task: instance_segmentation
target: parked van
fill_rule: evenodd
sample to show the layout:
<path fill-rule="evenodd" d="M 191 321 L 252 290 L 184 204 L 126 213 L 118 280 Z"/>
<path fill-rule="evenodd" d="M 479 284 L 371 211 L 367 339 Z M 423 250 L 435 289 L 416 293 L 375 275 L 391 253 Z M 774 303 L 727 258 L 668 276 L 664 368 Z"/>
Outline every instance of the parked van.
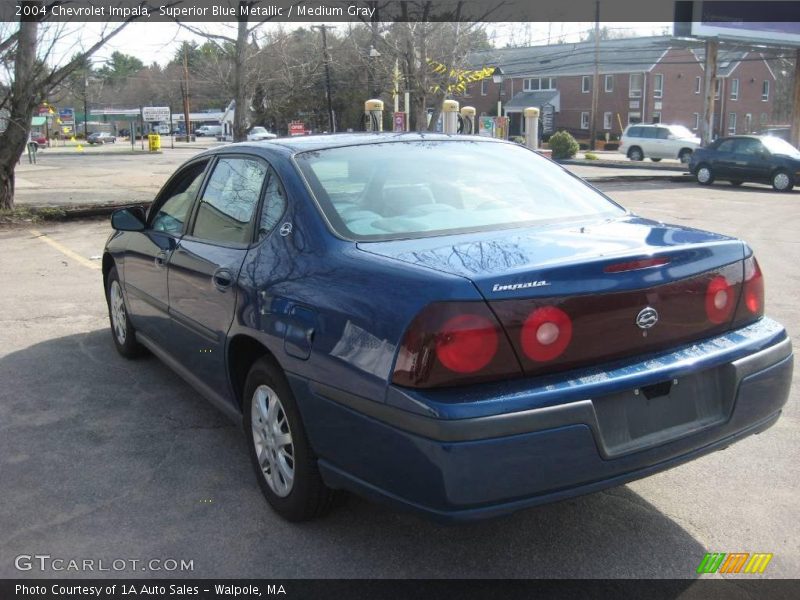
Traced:
<path fill-rule="evenodd" d="M 619 147 L 619 151 L 627 155 L 631 160 L 638 161 L 649 158 L 655 162 L 659 161 L 663 158 L 679 159 L 682 163 L 688 163 L 694 150 L 701 146 L 701 141 L 692 131 L 681 125 L 649 124 L 635 124 L 627 127 L 623 133 Z"/>
<path fill-rule="evenodd" d="M 215 125 L 205 125 L 198 128 L 195 132 L 195 136 L 216 136 L 222 134 L 222 127 Z"/>

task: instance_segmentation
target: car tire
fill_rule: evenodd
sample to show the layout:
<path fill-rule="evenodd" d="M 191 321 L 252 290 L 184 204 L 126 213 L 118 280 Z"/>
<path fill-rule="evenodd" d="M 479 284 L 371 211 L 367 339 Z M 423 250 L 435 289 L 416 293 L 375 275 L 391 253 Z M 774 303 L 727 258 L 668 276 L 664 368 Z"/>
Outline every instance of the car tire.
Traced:
<path fill-rule="evenodd" d="M 651 157 L 651 161 L 654 162 L 660 162 L 662 160 L 661 158 Z"/>
<path fill-rule="evenodd" d="M 793 189 L 794 183 L 794 179 L 790 173 L 782 168 L 773 173 L 771 180 L 772 187 L 777 191 L 782 192 L 789 192 Z"/>
<path fill-rule="evenodd" d="M 709 185 L 713 184 L 715 177 L 712 168 L 707 164 L 703 163 L 698 165 L 695 176 L 698 183 L 702 185 Z"/>
<path fill-rule="evenodd" d="M 116 268 L 112 267 L 107 276 L 107 283 L 106 294 L 112 338 L 119 354 L 126 358 L 131 359 L 137 358 L 147 354 L 147 349 L 136 340 L 135 330 L 128 315 L 121 283 Z"/>
<path fill-rule="evenodd" d="M 287 380 L 279 367 L 269 358 L 260 358 L 251 368 L 246 379 L 242 404 L 244 421 L 244 428 L 249 454 L 262 492 L 270 506 L 283 518 L 292 522 L 306 521 L 324 516 L 333 506 L 335 497 L 340 494 L 325 486 L 317 466 L 317 459 L 311 447 L 295 400 Z"/>
<path fill-rule="evenodd" d="M 644 154 L 641 148 L 637 146 L 629 148 L 628 154 L 628 158 L 633 161 L 640 161 L 644 160 Z"/>
<path fill-rule="evenodd" d="M 741 180 L 732 180 L 729 182 L 732 186 L 737 187 L 741 186 L 743 183 L 743 181 Z"/>
<path fill-rule="evenodd" d="M 691 149 L 682 149 L 679 153 L 678 157 L 679 161 L 683 164 L 688 164 L 690 161 L 693 153 Z"/>

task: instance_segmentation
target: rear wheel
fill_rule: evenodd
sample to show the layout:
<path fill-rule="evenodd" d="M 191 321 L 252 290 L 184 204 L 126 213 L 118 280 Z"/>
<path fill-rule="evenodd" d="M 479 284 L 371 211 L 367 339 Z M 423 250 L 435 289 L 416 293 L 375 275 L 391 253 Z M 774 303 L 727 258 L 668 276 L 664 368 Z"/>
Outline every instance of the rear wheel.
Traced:
<path fill-rule="evenodd" d="M 290 521 L 304 521 L 323 516 L 332 508 L 335 493 L 323 483 L 317 465 L 317 459 L 310 446 L 299 411 L 285 376 L 277 366 L 266 358 L 262 358 L 253 365 L 246 379 L 243 407 L 246 437 L 251 458 L 261 490 L 271 507 L 281 516 Z"/>
<path fill-rule="evenodd" d="M 644 158 L 644 154 L 641 148 L 635 146 L 630 148 L 628 152 L 628 158 L 633 161 L 642 161 Z"/>
<path fill-rule="evenodd" d="M 794 185 L 794 180 L 790 173 L 782 169 L 780 169 L 773 174 L 771 179 L 772 187 L 776 190 L 782 192 L 787 192 L 791 191 Z"/>
<path fill-rule="evenodd" d="M 136 340 L 134 328 L 130 321 L 126 307 L 121 285 L 116 268 L 112 267 L 108 274 L 106 295 L 107 299 L 112 336 L 117 351 L 126 358 L 132 359 L 147 354 L 146 349 Z"/>
<path fill-rule="evenodd" d="M 681 163 L 686 164 L 690 162 L 692 154 L 692 150 L 688 149 L 682 149 L 680 152 L 678 157 Z"/>
<path fill-rule="evenodd" d="M 713 171 L 709 165 L 705 164 L 702 164 L 698 166 L 696 173 L 696 181 L 702 185 L 711 185 L 714 181 L 715 177 Z"/>

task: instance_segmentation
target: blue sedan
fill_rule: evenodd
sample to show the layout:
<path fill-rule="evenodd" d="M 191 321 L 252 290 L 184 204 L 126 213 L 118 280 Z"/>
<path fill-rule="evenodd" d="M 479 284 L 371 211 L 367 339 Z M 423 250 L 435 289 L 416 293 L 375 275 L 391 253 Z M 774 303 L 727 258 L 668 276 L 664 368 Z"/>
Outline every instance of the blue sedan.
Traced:
<path fill-rule="evenodd" d="M 298 522 L 324 514 L 344 489 L 448 521 L 486 517 L 626 483 L 717 450 L 775 424 L 788 397 L 793 365 L 791 345 L 783 326 L 764 316 L 764 278 L 750 247 L 735 238 L 639 218 L 554 163 L 518 145 L 484 138 L 427 134 L 363 134 L 308 137 L 226 145 L 196 155 L 176 171 L 148 209 L 117 210 L 102 262 L 114 345 L 126 359 L 152 352 L 243 428 L 257 480 L 269 504 L 284 518 Z"/>

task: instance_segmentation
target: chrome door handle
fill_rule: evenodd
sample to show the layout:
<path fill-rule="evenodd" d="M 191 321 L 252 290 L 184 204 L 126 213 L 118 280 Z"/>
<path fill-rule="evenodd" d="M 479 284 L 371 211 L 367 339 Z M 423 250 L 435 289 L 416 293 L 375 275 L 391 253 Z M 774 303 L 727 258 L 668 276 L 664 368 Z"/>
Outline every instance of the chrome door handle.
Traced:
<path fill-rule="evenodd" d="M 164 268 L 166 262 L 169 254 L 165 251 L 160 251 L 155 255 L 154 259 L 154 263 L 157 268 Z"/>

